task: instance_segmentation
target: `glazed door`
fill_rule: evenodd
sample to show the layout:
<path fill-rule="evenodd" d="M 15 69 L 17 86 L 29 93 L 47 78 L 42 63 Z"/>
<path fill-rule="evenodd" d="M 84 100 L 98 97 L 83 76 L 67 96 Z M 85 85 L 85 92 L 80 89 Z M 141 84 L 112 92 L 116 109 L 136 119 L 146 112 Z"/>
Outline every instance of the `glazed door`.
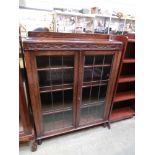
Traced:
<path fill-rule="evenodd" d="M 112 71 L 114 60 L 116 64 L 116 57 L 114 52 L 110 52 L 110 51 L 106 52 L 102 51 L 84 51 L 86 52 L 81 52 L 80 61 L 81 64 L 79 72 L 79 81 L 81 81 L 79 85 L 79 89 L 78 96 L 79 94 L 78 101 L 78 105 L 79 113 L 77 119 L 78 119 L 77 124 L 77 126 L 83 126 L 96 123 L 105 121 L 105 114 L 107 106 L 107 104 L 110 104 L 108 100 L 110 93 L 110 88 L 112 84 L 113 83 L 109 84 L 112 79 L 112 74 L 114 75 L 114 71 Z M 115 75 L 114 77 L 113 75 L 113 80 L 115 79 Z M 115 65 L 116 69 L 117 71 L 117 67 Z"/>
<path fill-rule="evenodd" d="M 74 53 L 76 52 L 68 51 L 55 51 L 57 52 L 51 51 L 42 51 L 44 52 L 38 51 L 40 52 L 35 52 L 33 53 L 34 55 L 33 59 L 35 60 L 34 67 L 36 75 L 37 89 L 35 93 L 38 94 L 38 100 L 39 106 L 37 110 L 36 109 L 35 105 L 33 105 L 33 110 L 36 115 L 35 119 L 35 123 L 39 123 L 38 127 L 37 125 L 38 130 L 38 134 L 44 135 L 52 133 L 59 132 L 58 133 L 68 129 L 74 128 L 75 124 L 75 115 L 76 93 L 76 89 L 77 68 L 76 70 L 77 64 L 77 54 Z M 39 120 L 38 116 L 40 117 L 40 121 L 37 120 Z"/>

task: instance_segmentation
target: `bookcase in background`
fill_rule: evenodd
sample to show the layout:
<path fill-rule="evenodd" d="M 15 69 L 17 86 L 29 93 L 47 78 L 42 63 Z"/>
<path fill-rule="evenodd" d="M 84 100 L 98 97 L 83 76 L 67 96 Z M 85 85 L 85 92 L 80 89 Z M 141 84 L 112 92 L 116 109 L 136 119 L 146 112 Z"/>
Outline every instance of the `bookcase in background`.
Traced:
<path fill-rule="evenodd" d="M 120 18 L 111 14 L 103 13 L 102 14 L 94 13 L 93 14 L 87 13 L 73 12 L 53 10 L 47 10 L 27 8 L 20 8 L 20 24 L 21 24 L 23 28 L 22 32 L 22 36 L 27 36 L 28 31 L 32 31 L 38 27 L 45 27 L 49 28 L 49 31 L 52 32 L 74 33 L 91 33 L 112 34 L 122 34 L 125 32 L 131 33 L 135 33 L 135 18 L 131 16 L 126 16 L 120 17 Z"/>
<path fill-rule="evenodd" d="M 133 117 L 135 114 L 135 35 L 131 34 L 129 34 L 125 36 L 114 36 L 111 38 L 124 42 L 124 47 L 122 56 L 121 61 L 119 72 L 116 84 L 115 91 L 113 99 L 112 108 L 111 106 L 110 121 L 112 122 L 121 120 L 127 118 Z"/>

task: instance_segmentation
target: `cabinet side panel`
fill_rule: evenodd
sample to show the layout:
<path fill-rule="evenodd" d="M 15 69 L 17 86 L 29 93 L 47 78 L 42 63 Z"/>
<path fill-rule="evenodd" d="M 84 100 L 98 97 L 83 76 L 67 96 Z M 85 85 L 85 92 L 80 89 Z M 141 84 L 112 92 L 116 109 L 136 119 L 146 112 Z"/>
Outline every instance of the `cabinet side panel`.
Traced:
<path fill-rule="evenodd" d="M 115 55 L 112 67 L 110 80 L 109 83 L 107 91 L 107 93 L 105 107 L 104 119 L 107 120 L 108 120 L 108 117 L 110 109 L 113 96 L 114 88 L 115 88 L 115 84 L 117 76 L 120 63 L 121 56 L 121 52 L 119 51 L 120 52 L 116 52 Z"/>
<path fill-rule="evenodd" d="M 39 89 L 38 91 L 37 77 L 35 67 L 35 59 L 33 53 L 29 53 L 28 51 L 25 51 L 25 53 L 26 69 L 28 77 L 29 88 L 30 92 L 31 101 L 33 113 L 35 125 L 36 128 L 37 136 L 41 136 L 43 131 L 42 122 L 41 108 L 40 104 Z"/>
<path fill-rule="evenodd" d="M 20 69 L 19 76 L 19 110 L 22 123 L 24 132 L 26 134 L 30 134 L 32 131 L 32 129 L 29 116 L 29 112 L 27 108 L 28 108 L 26 102 L 26 100 L 24 92 L 23 82 L 20 68 L 19 71 Z"/>

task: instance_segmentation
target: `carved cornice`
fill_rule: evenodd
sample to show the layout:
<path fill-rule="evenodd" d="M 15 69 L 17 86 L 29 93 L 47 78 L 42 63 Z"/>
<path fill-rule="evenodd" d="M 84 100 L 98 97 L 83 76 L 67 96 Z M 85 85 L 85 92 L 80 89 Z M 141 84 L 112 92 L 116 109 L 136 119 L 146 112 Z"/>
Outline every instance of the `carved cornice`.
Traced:
<path fill-rule="evenodd" d="M 122 48 L 122 44 L 92 44 L 94 43 L 88 44 L 77 44 L 79 43 L 75 44 L 59 44 L 53 43 L 55 44 L 47 43 L 28 43 L 24 46 L 24 50 L 68 50 L 66 49 L 71 50 L 69 49 L 81 50 L 88 49 L 86 50 L 91 49 L 89 50 L 93 49 L 94 51 L 94 49 L 99 50 L 121 50 Z"/>

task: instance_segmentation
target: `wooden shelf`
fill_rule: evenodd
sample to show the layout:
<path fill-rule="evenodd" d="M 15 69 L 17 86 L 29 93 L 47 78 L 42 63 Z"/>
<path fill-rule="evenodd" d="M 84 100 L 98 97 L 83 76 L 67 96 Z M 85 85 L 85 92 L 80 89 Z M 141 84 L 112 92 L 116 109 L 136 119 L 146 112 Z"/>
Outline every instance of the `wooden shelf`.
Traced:
<path fill-rule="evenodd" d="M 135 97 L 135 92 L 133 91 L 127 91 L 129 92 L 125 92 L 117 93 L 114 98 L 114 102 L 124 101 L 127 100 L 134 99 Z"/>
<path fill-rule="evenodd" d="M 135 104 L 134 99 L 135 101 L 135 41 L 134 36 L 130 34 L 130 37 L 128 33 L 127 38 L 127 46 L 125 50 L 126 51 L 123 51 L 124 58 L 123 59 L 121 62 L 120 73 L 119 71 L 118 80 L 115 89 L 116 92 L 114 97 L 113 98 L 113 107 L 111 113 L 110 118 L 109 118 L 111 122 L 123 120 L 124 119 L 133 117 L 135 114 L 135 109 L 134 111 Z M 118 40 L 122 40 L 122 39 L 118 37 Z"/>
<path fill-rule="evenodd" d="M 81 105 L 80 108 L 83 108 L 97 106 L 102 105 L 105 100 L 101 100 L 93 99 L 89 102 L 89 100 L 83 100 Z"/>
<path fill-rule="evenodd" d="M 131 107 L 122 107 L 124 108 L 115 109 L 113 110 L 110 116 L 110 121 L 118 121 L 124 119 L 129 118 L 133 116 L 134 116 L 135 112 L 134 111 Z"/>
<path fill-rule="evenodd" d="M 42 106 L 42 111 L 43 115 L 49 115 L 51 114 L 63 112 L 72 110 L 72 103 L 68 103 L 63 106 L 62 103 L 59 102 L 55 104 L 56 105 L 52 107 L 52 104 L 50 107 L 49 105 L 45 106 L 46 105 Z M 84 108 L 96 106 L 99 106 L 103 104 L 104 100 L 99 100 L 99 101 L 96 99 L 92 99 L 90 103 L 89 100 L 84 100 L 81 105 L 80 108 Z"/>
<path fill-rule="evenodd" d="M 66 84 L 62 85 L 58 85 L 48 86 L 40 87 L 40 93 L 54 92 L 57 91 L 68 90 L 73 89 L 73 84 Z"/>
<path fill-rule="evenodd" d="M 45 71 L 54 70 L 58 70 L 69 69 L 73 69 L 75 67 L 69 66 L 57 66 L 53 67 L 47 67 L 41 68 L 37 68 L 37 71 Z"/>
<path fill-rule="evenodd" d="M 96 81 L 84 82 L 83 81 L 83 85 L 82 88 L 91 87 L 92 86 L 96 86 L 107 85 L 108 84 L 108 80 L 110 79 L 106 80 L 103 80 L 99 81 L 101 80 Z"/>
<path fill-rule="evenodd" d="M 42 111 L 43 115 L 48 115 L 58 113 L 72 110 L 72 107 L 64 107 L 66 108 L 58 109 L 50 110 L 46 111 Z"/>
<path fill-rule="evenodd" d="M 50 104 L 42 106 L 42 113 L 43 115 L 47 115 L 57 113 L 68 111 L 72 110 L 72 103 L 71 102 L 65 103 L 63 106 L 62 102 L 58 102 L 54 104 L 53 103 L 53 107 L 51 103 L 51 105 L 48 105 Z"/>
<path fill-rule="evenodd" d="M 123 63 L 135 63 L 135 59 L 133 58 L 125 58 L 123 61 Z"/>
<path fill-rule="evenodd" d="M 128 39 L 128 42 L 132 42 L 135 43 L 135 39 Z"/>
<path fill-rule="evenodd" d="M 133 75 L 134 76 L 130 75 L 132 76 L 120 76 L 119 80 L 117 81 L 120 83 L 131 82 L 135 81 L 135 76 Z"/>
<path fill-rule="evenodd" d="M 108 64 L 100 64 L 96 65 L 85 65 L 84 68 L 88 68 L 99 67 L 110 67 L 112 65 Z"/>

